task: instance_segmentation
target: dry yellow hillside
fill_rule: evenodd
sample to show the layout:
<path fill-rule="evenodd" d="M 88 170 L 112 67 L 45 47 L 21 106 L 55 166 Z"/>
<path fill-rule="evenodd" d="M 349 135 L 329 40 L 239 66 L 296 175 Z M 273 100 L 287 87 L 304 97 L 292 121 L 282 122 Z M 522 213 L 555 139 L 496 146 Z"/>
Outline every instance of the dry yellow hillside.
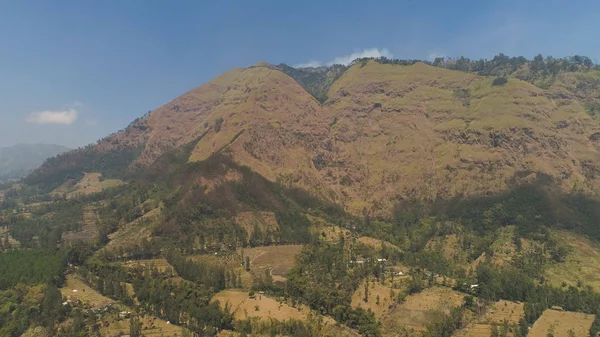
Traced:
<path fill-rule="evenodd" d="M 496 193 L 507 190 L 514 183 L 529 181 L 538 173 L 550 175 L 566 190 L 578 189 L 591 194 L 599 190 L 600 164 L 600 124 L 586 113 L 585 107 L 572 92 L 575 81 L 565 74 L 548 91 L 512 77 L 503 86 L 492 86 L 494 78 L 434 67 L 419 63 L 409 66 L 382 64 L 372 61 L 351 66 L 329 89 L 328 100 L 321 104 L 293 79 L 284 73 L 264 65 L 230 71 L 156 109 L 129 128 L 100 142 L 98 149 L 142 145 L 141 154 L 135 161 L 133 168 L 149 165 L 164 152 L 202 137 L 191 153 L 189 161 L 201 161 L 218 151 L 226 151 L 238 163 L 248 166 L 270 180 L 309 189 L 323 198 L 340 203 L 352 214 L 388 215 L 398 198 L 445 199 L 458 195 L 467 196 Z"/>

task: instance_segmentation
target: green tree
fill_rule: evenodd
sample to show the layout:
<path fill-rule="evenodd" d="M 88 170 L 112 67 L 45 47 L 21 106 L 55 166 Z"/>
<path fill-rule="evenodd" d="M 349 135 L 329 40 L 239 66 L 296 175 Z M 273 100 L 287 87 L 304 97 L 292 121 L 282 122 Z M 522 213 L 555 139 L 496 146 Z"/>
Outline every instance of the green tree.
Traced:
<path fill-rule="evenodd" d="M 133 315 L 130 319 L 130 336 L 133 337 L 141 337 L 142 325 L 142 323 L 137 316 Z"/>
<path fill-rule="evenodd" d="M 499 337 L 499 333 L 498 329 L 496 325 L 492 325 L 490 337 Z"/>

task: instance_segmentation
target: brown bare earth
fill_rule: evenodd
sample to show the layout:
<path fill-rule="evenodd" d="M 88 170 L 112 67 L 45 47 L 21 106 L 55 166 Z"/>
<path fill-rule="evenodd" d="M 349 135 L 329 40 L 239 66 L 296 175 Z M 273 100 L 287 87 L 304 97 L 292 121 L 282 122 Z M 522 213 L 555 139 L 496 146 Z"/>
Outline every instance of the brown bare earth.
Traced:
<path fill-rule="evenodd" d="M 408 296 L 402 304 L 394 306 L 384 318 L 382 323 L 384 331 L 391 332 L 401 329 L 413 329 L 417 331 L 422 331 L 430 320 L 432 316 L 439 315 L 439 313 L 448 313 L 454 307 L 461 305 L 463 302 L 464 295 L 447 288 L 441 287 L 434 287 L 423 290 L 423 292 Z"/>
<path fill-rule="evenodd" d="M 546 337 L 550 331 L 556 337 L 569 337 L 569 330 L 573 331 L 575 337 L 584 337 L 589 335 L 589 330 L 596 316 L 580 313 L 559 311 L 547 309 L 542 315 L 534 324 L 529 333 L 528 336 L 535 337 Z"/>

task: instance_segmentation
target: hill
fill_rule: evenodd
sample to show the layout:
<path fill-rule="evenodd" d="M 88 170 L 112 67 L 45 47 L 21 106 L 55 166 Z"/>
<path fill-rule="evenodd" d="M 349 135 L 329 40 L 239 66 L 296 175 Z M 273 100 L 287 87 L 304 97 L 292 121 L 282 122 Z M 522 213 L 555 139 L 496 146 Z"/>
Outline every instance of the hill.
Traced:
<path fill-rule="evenodd" d="M 14 179 L 23 177 L 27 175 L 32 171 L 37 168 L 47 159 L 70 150 L 70 149 L 62 146 L 49 144 L 20 144 L 9 147 L 0 148 L 0 180 L 7 179 Z"/>
<path fill-rule="evenodd" d="M 93 330 L 95 320 L 124 327 L 150 329 L 161 319 L 200 336 L 221 333 L 286 335 L 449 336 L 456 332 L 483 334 L 499 329 L 522 337 L 528 329 L 556 324 L 546 309 L 565 310 L 561 317 L 585 317 L 576 333 L 588 329 L 593 336 L 600 327 L 600 298 L 593 261 L 600 239 L 598 182 L 600 125 L 595 112 L 600 86 L 599 70 L 573 59 L 532 61 L 515 58 L 498 57 L 482 63 L 462 59 L 435 63 L 380 59 L 356 60 L 352 65 L 304 69 L 260 63 L 245 69 L 234 69 L 133 121 L 128 127 L 95 143 L 48 160 L 21 184 L 3 187 L 0 208 L 0 256 L 7 271 L 0 279 L 6 286 L 0 293 L 20 315 L 6 330 L 14 335 L 39 325 L 63 333 Z M 113 307 L 91 308 L 83 301 L 61 302 L 59 289 L 74 278 L 131 313 Z M 44 253 L 53 264 L 30 263 Z M 30 302 L 42 303 L 39 316 Z M 19 275 L 38 275 L 27 283 Z"/>
<path fill-rule="evenodd" d="M 389 216 L 398 200 L 409 199 L 434 201 L 461 196 L 478 196 L 503 192 L 540 174 L 549 175 L 562 190 L 596 194 L 600 159 L 597 145 L 600 126 L 593 113 L 600 80 L 598 70 L 563 72 L 546 80 L 546 89 L 534 85 L 541 78 L 524 74 L 523 65 L 498 84 L 493 77 L 414 62 L 405 65 L 364 59 L 347 68 L 298 70 L 282 65 L 277 67 L 262 63 L 246 69 L 234 69 L 164 105 L 132 123 L 129 127 L 90 146 L 49 161 L 29 178 L 30 183 L 57 180 L 85 171 L 101 172 L 108 178 L 133 174 L 152 164 L 162 153 L 201 138 L 187 160 L 200 162 L 216 152 L 227 151 L 235 162 L 249 167 L 269 180 L 307 189 L 324 199 L 338 203 L 355 215 Z"/>

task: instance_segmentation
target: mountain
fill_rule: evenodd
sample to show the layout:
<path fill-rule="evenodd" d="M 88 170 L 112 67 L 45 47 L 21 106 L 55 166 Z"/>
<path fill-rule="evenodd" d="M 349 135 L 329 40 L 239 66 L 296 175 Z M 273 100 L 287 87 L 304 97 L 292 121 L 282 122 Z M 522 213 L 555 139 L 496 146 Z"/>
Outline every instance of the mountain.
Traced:
<path fill-rule="evenodd" d="M 49 159 L 19 184 L 0 184 L 0 299 L 0 304 L 14 309 L 0 313 L 1 335 L 37 335 L 41 329 L 50 335 L 113 335 L 129 326 L 132 336 L 160 332 L 166 335 L 401 336 L 466 336 L 481 334 L 532 334 L 597 335 L 600 330 L 600 226 L 600 152 L 600 69 L 585 58 L 510 58 L 500 54 L 490 61 L 462 59 L 425 62 L 414 60 L 360 59 L 347 66 L 300 68 L 263 63 L 232 70 L 133 121 L 128 127 L 94 143 Z M 120 315 L 108 309 L 107 303 L 119 303 Z"/>
<path fill-rule="evenodd" d="M 47 144 L 20 144 L 9 147 L 0 148 L 0 177 L 9 178 L 19 178 L 25 176 L 38 167 L 47 159 L 70 150 L 69 148 L 57 145 Z"/>
<path fill-rule="evenodd" d="M 396 202 L 403 199 L 436 200 L 501 193 L 540 174 L 548 175 L 565 191 L 576 190 L 592 194 L 599 190 L 600 157 L 598 151 L 600 126 L 594 114 L 600 92 L 599 71 L 576 65 L 555 75 L 531 71 L 532 63 L 516 63 L 521 59 L 506 59 L 507 65 L 495 65 L 496 59 L 485 64 L 479 72 L 446 69 L 462 63 L 456 62 L 437 67 L 421 62 L 395 62 L 369 59 L 359 60 L 349 67 L 295 69 L 284 65 L 274 66 L 263 63 L 244 69 L 234 69 L 197 88 L 190 91 L 135 121 L 127 128 L 90 146 L 49 161 L 28 181 L 61 180 L 67 172 L 100 171 L 116 176 L 131 174 L 151 165 L 161 154 L 200 138 L 188 161 L 201 161 L 218 152 L 226 152 L 235 162 L 247 166 L 268 179 L 288 186 L 308 189 L 320 198 L 343 205 L 353 215 L 390 216 Z M 509 75 L 505 77 L 487 76 L 486 73 Z"/>

